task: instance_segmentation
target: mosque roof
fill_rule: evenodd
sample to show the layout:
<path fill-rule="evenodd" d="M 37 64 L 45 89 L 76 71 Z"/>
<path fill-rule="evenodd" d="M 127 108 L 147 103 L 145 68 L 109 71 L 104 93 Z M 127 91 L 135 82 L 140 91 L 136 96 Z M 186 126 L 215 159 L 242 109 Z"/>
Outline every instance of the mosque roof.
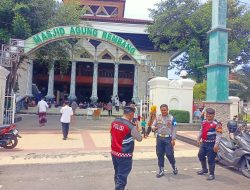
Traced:
<path fill-rule="evenodd" d="M 122 23 L 139 24 L 149 24 L 147 25 L 153 24 L 153 21 L 149 20 L 137 19 L 125 18 L 109 17 L 92 16 L 86 16 L 86 15 L 81 17 L 83 20 L 94 21 L 107 22 Z"/>

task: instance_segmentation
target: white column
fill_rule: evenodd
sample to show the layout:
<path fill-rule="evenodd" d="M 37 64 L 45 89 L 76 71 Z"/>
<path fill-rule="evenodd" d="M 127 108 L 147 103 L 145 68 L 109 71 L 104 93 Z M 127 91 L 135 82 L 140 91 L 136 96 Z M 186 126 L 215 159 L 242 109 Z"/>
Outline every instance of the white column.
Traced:
<path fill-rule="evenodd" d="M 118 83 L 119 77 L 118 79 L 119 69 L 119 63 L 116 62 L 114 65 L 115 66 L 114 69 L 114 75 L 113 90 L 113 95 L 112 99 L 115 99 L 115 97 L 118 97 Z"/>
<path fill-rule="evenodd" d="M 137 104 L 139 103 L 138 92 L 138 66 L 135 62 L 134 67 L 134 79 L 133 92 L 133 96 L 132 101 L 133 101 Z"/>
<path fill-rule="evenodd" d="M 93 103 L 97 102 L 98 99 L 97 94 L 97 88 L 98 72 L 98 63 L 97 61 L 92 64 L 94 64 L 93 75 L 92 91 L 92 94 L 90 98 Z"/>
<path fill-rule="evenodd" d="M 6 80 L 9 73 L 9 71 L 3 67 L 1 65 L 0 67 L 0 125 L 4 124 L 3 123 L 4 117 L 4 113 L 5 97 L 6 81 Z"/>
<path fill-rule="evenodd" d="M 239 111 L 239 106 L 240 98 L 235 96 L 229 96 L 229 101 L 231 102 L 230 107 L 230 119 L 232 120 L 236 114 L 238 117 Z"/>
<path fill-rule="evenodd" d="M 76 100 L 77 98 L 75 95 L 76 79 L 76 62 L 74 61 L 72 61 L 71 72 L 71 78 L 70 89 L 70 93 L 68 97 L 68 99 L 72 101 L 72 100 Z"/>
<path fill-rule="evenodd" d="M 27 81 L 26 92 L 26 96 L 31 97 L 33 97 L 32 90 L 32 85 L 33 69 L 33 60 L 29 60 L 27 71 L 28 72 L 27 75 Z"/>
<path fill-rule="evenodd" d="M 47 95 L 44 97 L 49 100 L 53 100 L 54 98 L 54 63 L 53 63 L 49 72 L 48 87 Z"/>

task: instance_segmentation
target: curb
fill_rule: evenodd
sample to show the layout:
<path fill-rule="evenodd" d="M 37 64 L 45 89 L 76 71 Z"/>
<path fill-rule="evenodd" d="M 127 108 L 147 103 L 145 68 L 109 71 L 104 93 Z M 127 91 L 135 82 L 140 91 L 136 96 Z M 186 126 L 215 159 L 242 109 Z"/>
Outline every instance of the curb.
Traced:
<path fill-rule="evenodd" d="M 197 147 L 197 141 L 193 139 L 186 137 L 185 137 L 181 135 L 179 135 L 177 134 L 176 136 L 178 140 L 182 141 L 189 144 Z"/>

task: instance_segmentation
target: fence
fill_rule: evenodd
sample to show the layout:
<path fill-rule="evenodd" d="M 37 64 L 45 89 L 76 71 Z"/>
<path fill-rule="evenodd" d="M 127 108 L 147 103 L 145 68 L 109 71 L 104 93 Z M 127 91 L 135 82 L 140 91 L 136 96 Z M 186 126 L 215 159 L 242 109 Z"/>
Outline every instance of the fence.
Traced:
<path fill-rule="evenodd" d="M 3 124 L 11 124 L 15 122 L 15 118 L 16 106 L 16 96 L 15 94 L 12 96 L 5 96 L 4 107 L 4 113 Z"/>

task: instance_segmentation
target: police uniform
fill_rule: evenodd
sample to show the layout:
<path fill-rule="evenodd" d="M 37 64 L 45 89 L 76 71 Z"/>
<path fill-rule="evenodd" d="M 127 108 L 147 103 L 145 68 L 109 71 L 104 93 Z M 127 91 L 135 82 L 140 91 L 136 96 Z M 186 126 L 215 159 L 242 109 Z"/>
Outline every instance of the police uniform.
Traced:
<path fill-rule="evenodd" d="M 155 176 L 158 177 L 162 177 L 164 174 L 164 159 L 165 153 L 173 169 L 173 173 L 176 175 L 178 171 L 175 165 L 176 161 L 175 160 L 173 147 L 171 141 L 176 139 L 176 124 L 177 124 L 175 119 L 172 115 L 168 114 L 168 115 L 163 117 L 161 113 L 155 120 L 152 125 L 154 127 L 157 129 L 157 137 L 156 152 L 158 159 L 159 173 Z"/>
<path fill-rule="evenodd" d="M 216 177 L 214 177 L 215 165 L 216 152 L 214 152 L 214 148 L 216 144 L 218 147 L 221 138 L 222 132 L 222 125 L 217 120 L 213 119 L 212 121 L 208 121 L 206 118 L 205 120 L 203 120 L 201 124 L 201 128 L 200 132 L 198 136 L 198 142 L 202 141 L 201 145 L 199 150 L 198 157 L 201 163 L 202 169 L 202 170 L 197 172 L 198 175 L 202 175 L 208 173 L 208 169 L 209 169 L 209 175 L 207 179 L 208 180 L 212 180 Z M 215 110 L 211 108 L 207 108 L 206 111 L 207 114 L 215 114 Z M 207 167 L 207 160 L 205 159 L 208 159 L 208 168 Z"/>
<path fill-rule="evenodd" d="M 112 122 L 110 130 L 111 136 L 111 150 L 112 160 L 115 172 L 114 176 L 115 186 L 115 190 L 124 190 L 127 183 L 127 178 L 132 168 L 132 159 L 134 148 L 134 140 L 135 138 L 138 142 L 139 141 L 143 140 L 141 135 L 137 130 L 135 125 L 131 122 L 125 118 L 117 118 Z M 134 108 L 129 107 L 125 107 L 124 109 L 124 113 L 134 112 Z"/>

